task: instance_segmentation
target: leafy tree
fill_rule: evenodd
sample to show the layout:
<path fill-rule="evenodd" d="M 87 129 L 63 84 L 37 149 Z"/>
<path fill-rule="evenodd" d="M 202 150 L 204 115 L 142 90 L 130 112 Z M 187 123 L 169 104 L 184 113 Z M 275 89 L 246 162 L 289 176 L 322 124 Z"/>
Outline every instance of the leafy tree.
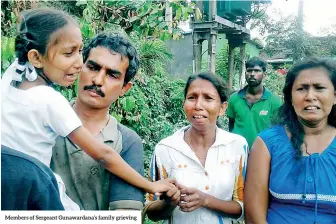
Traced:
<path fill-rule="evenodd" d="M 261 17 L 253 21 L 251 25 L 251 29 L 258 29 L 259 33 L 264 36 L 265 46 L 263 53 L 270 57 L 283 53 L 287 54 L 297 61 L 310 56 L 328 56 L 330 57 L 335 56 L 336 50 L 336 35 L 330 32 L 327 36 L 321 37 L 316 37 L 304 31 L 299 30 L 297 17 L 293 16 L 288 16 L 286 17 L 279 13 L 278 14 L 277 19 L 272 18 L 265 14 Z"/>
<path fill-rule="evenodd" d="M 139 36 L 146 37 L 150 36 L 153 38 L 159 38 L 163 40 L 170 38 L 179 39 L 182 35 L 181 31 L 178 27 L 178 24 L 182 21 L 186 21 L 194 11 L 194 4 L 184 0 L 171 1 L 170 5 L 173 9 L 174 15 L 172 23 L 172 33 L 170 33 L 166 19 L 165 20 L 166 1 L 136 0 L 132 0 L 126 1 L 122 0 L 108 1 L 93 1 L 77 0 L 77 6 L 84 6 L 82 13 L 82 17 L 86 23 L 90 24 L 96 32 L 102 30 L 110 30 L 119 27 L 125 30 L 126 33 L 137 32 Z"/>
<path fill-rule="evenodd" d="M 270 65 L 269 68 L 267 68 L 266 76 L 264 80 L 264 84 L 270 91 L 278 96 L 282 99 L 283 98 L 283 94 L 282 92 L 285 82 L 285 80 L 286 76 L 278 73 L 272 69 Z"/>

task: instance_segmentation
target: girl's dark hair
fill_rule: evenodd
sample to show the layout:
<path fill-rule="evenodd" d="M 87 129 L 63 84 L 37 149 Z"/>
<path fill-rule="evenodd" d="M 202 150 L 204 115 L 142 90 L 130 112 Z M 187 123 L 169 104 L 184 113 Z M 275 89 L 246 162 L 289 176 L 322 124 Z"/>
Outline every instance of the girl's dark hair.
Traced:
<path fill-rule="evenodd" d="M 223 79 L 218 76 L 213 74 L 214 73 L 207 72 L 203 72 L 196 75 L 193 75 L 188 78 L 184 91 L 184 97 L 186 100 L 187 93 L 189 88 L 193 81 L 200 79 L 208 81 L 214 86 L 218 93 L 219 94 L 221 103 L 223 103 L 227 101 L 228 99 L 228 89 L 226 84 Z M 217 124 L 218 127 L 222 128 L 220 124 L 217 119 L 216 125 Z"/>
<path fill-rule="evenodd" d="M 286 126 L 291 134 L 291 142 L 295 150 L 296 157 L 297 159 L 301 158 L 302 154 L 301 147 L 303 143 L 304 135 L 303 126 L 299 121 L 296 113 L 292 104 L 292 92 L 293 84 L 300 73 L 304 70 L 316 68 L 323 68 L 327 70 L 329 74 L 330 79 L 335 89 L 336 89 L 336 66 L 335 61 L 328 59 L 315 58 L 311 58 L 303 61 L 299 63 L 294 65 L 288 72 L 286 77 L 285 84 L 283 89 L 284 99 L 284 104 L 280 107 L 277 115 L 275 118 L 275 124 L 280 124 Z M 328 117 L 328 123 L 336 128 L 336 106 L 334 105 Z"/>
<path fill-rule="evenodd" d="M 21 21 L 19 30 L 19 34 L 16 36 L 15 43 L 15 48 L 16 56 L 20 64 L 25 64 L 28 60 L 27 53 L 32 49 L 36 49 L 39 53 L 43 55 L 46 53 L 50 38 L 53 33 L 67 25 L 69 23 L 77 24 L 77 22 L 68 14 L 62 11 L 57 10 L 53 9 L 44 8 L 35 9 L 27 10 L 22 12 Z"/>
<path fill-rule="evenodd" d="M 83 58 L 84 64 L 87 59 L 92 48 L 101 47 L 107 48 L 108 50 L 119 53 L 123 57 L 127 57 L 129 60 L 129 65 L 126 71 L 124 82 L 125 85 L 135 76 L 138 70 L 140 65 L 139 56 L 136 49 L 129 39 L 125 36 L 121 34 L 117 33 L 100 33 L 93 38 L 88 41 L 85 45 L 83 49 Z"/>

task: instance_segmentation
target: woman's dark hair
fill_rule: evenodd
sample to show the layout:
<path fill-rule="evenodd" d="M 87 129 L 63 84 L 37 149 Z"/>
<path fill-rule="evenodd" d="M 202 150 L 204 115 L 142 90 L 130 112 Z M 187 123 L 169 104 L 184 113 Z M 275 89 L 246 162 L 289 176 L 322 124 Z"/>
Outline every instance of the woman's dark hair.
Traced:
<path fill-rule="evenodd" d="M 188 78 L 184 91 L 184 98 L 186 99 L 187 94 L 190 86 L 195 80 L 200 79 L 208 81 L 214 86 L 218 93 L 219 94 L 221 103 L 223 103 L 227 101 L 228 99 L 228 89 L 226 84 L 223 79 L 218 76 L 213 74 L 214 73 L 207 72 L 203 72 L 196 75 L 193 75 Z M 222 128 L 222 125 L 221 126 L 217 119 L 217 121 L 216 123 L 218 127 Z"/>
<path fill-rule="evenodd" d="M 227 95 L 228 91 L 227 86 L 223 79 L 218 76 L 213 74 L 214 73 L 207 72 L 203 72 L 196 75 L 193 75 L 188 78 L 184 91 L 184 98 L 186 98 L 188 90 L 193 81 L 200 79 L 208 81 L 215 87 L 220 97 L 221 103 L 223 103 L 227 101 L 228 97 Z"/>
<path fill-rule="evenodd" d="M 277 115 L 275 119 L 274 123 L 283 125 L 287 127 L 291 135 L 291 142 L 295 150 L 296 157 L 297 159 L 301 158 L 302 154 L 301 147 L 303 143 L 304 135 L 303 126 L 299 121 L 296 113 L 292 104 L 292 92 L 293 84 L 300 73 L 304 70 L 316 68 L 323 68 L 327 70 L 329 74 L 330 79 L 336 91 L 336 66 L 335 61 L 328 59 L 315 58 L 311 58 L 303 61 L 299 63 L 294 65 L 288 72 L 286 77 L 285 84 L 283 89 L 284 99 L 284 104 L 280 107 Z M 336 106 L 334 105 L 328 117 L 328 123 L 336 128 Z"/>
<path fill-rule="evenodd" d="M 129 65 L 126 71 L 125 79 L 124 80 L 124 84 L 128 83 L 136 74 L 139 68 L 139 57 L 136 49 L 127 37 L 117 33 L 100 33 L 90 40 L 87 43 L 83 49 L 83 58 L 84 64 L 87 59 L 92 48 L 101 47 L 107 48 L 108 50 L 119 53 L 123 57 L 127 57 L 129 60 Z"/>
<path fill-rule="evenodd" d="M 36 49 L 40 54 L 44 55 L 46 52 L 49 44 L 50 38 L 53 33 L 67 25 L 70 22 L 77 24 L 75 20 L 68 14 L 62 11 L 57 10 L 53 9 L 43 8 L 34 9 L 23 11 L 21 18 L 21 22 L 19 30 L 19 34 L 16 36 L 15 43 L 15 48 L 16 56 L 20 64 L 25 64 L 28 60 L 27 53 L 32 49 Z"/>

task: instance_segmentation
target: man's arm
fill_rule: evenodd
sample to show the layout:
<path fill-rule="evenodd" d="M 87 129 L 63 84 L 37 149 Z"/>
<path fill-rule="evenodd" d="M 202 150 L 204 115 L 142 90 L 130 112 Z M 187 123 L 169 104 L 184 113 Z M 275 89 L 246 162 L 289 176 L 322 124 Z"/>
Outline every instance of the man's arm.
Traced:
<path fill-rule="evenodd" d="M 158 201 L 156 198 L 153 194 L 148 194 L 147 201 L 147 214 L 148 218 L 155 222 L 160 220 L 169 219 L 177 206 L 180 200 L 181 194 L 180 195 L 180 190 L 176 187 L 172 188 L 168 191 L 169 192 L 164 193 L 162 197 Z M 160 171 L 159 167 L 161 167 L 165 170 L 164 166 L 159 162 L 157 160 L 156 152 L 155 150 L 152 157 L 152 161 L 150 165 L 149 173 L 148 175 L 152 181 L 155 181 L 161 179 Z M 151 171 L 155 171 L 155 175 L 151 175 Z M 164 175 L 163 178 L 167 178 Z M 163 173 L 167 173 L 166 171 Z"/>
<path fill-rule="evenodd" d="M 231 95 L 228 102 L 228 107 L 226 111 L 226 114 L 229 119 L 229 125 L 228 123 L 229 132 L 232 132 L 233 128 L 234 128 L 235 118 L 234 103 L 233 105 L 234 99 L 233 100 L 234 96 L 234 95 Z"/>
<path fill-rule="evenodd" d="M 50 179 L 40 180 L 44 182 L 43 183 L 42 186 L 35 186 L 39 189 L 36 189 L 37 195 L 36 193 L 36 198 L 35 203 L 31 203 L 32 207 L 27 209 L 36 210 L 64 210 L 64 207 L 61 201 L 58 187 L 57 182 L 55 178 L 51 172 L 50 173 L 51 178 Z"/>
<path fill-rule="evenodd" d="M 56 180 L 50 168 L 37 159 L 26 154 L 2 145 L 1 146 L 1 210 L 64 210 L 61 200 Z"/>
<path fill-rule="evenodd" d="M 232 131 L 234 127 L 235 120 L 233 118 L 229 118 L 229 125 L 228 123 L 229 128 L 229 132 L 233 132 Z"/>
<path fill-rule="evenodd" d="M 169 219 L 177 206 L 180 200 L 181 195 L 180 190 L 176 187 L 172 187 L 168 192 L 164 193 L 164 199 L 162 200 L 158 200 L 154 201 L 148 205 L 147 214 L 149 219 L 153 221 L 157 221 L 167 219 Z"/>
<path fill-rule="evenodd" d="M 109 205 L 109 209 L 112 210 L 127 209 L 142 210 L 143 206 L 144 198 L 144 192 L 140 189 L 129 184 L 120 178 L 112 174 L 111 175 L 110 182 Z M 143 150 L 143 146 L 140 137 L 133 131 L 119 124 L 118 125 L 118 129 L 121 133 L 122 137 L 122 150 L 120 154 L 123 159 L 135 170 L 143 176 L 144 176 L 144 167 Z"/>

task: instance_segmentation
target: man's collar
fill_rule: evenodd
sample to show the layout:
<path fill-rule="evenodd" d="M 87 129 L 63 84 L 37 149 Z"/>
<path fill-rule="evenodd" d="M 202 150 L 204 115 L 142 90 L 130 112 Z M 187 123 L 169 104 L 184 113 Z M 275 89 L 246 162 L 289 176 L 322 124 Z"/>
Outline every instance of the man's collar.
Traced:
<path fill-rule="evenodd" d="M 100 132 L 104 141 L 104 142 L 109 141 L 115 142 L 117 140 L 118 136 L 118 131 L 117 126 L 118 122 L 117 122 L 116 118 L 110 115 L 108 116 L 110 116 L 109 120 L 107 124 Z"/>
<path fill-rule="evenodd" d="M 113 142 L 117 141 L 118 136 L 118 132 L 117 125 L 118 123 L 115 117 L 114 117 L 110 115 L 109 120 L 106 126 L 100 131 L 99 136 L 104 142 Z M 76 99 L 70 101 L 70 105 L 73 107 L 76 101 Z M 75 145 L 70 139 L 69 140 Z M 76 144 L 77 148 L 79 147 Z M 96 137 L 95 135 L 94 137 Z"/>
<path fill-rule="evenodd" d="M 265 87 L 263 85 L 263 94 L 261 98 L 262 100 L 266 100 L 267 99 L 271 96 L 271 92 Z M 246 99 L 246 94 L 248 86 L 247 84 L 244 88 L 238 91 L 238 96 L 240 96 L 242 98 Z"/>

